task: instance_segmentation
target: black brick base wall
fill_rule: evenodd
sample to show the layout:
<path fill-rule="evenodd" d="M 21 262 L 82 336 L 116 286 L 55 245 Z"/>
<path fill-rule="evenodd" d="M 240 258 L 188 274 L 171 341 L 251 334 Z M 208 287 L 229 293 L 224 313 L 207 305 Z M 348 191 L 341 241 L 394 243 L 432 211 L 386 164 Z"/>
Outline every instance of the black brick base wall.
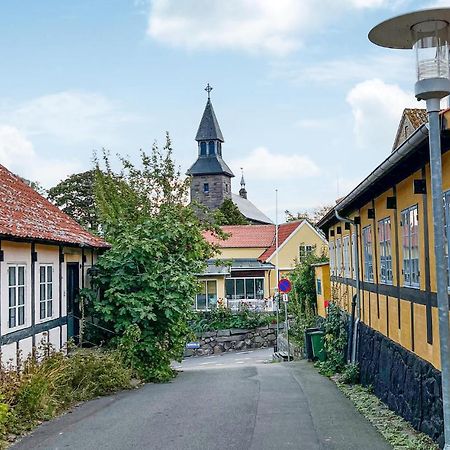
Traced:
<path fill-rule="evenodd" d="M 371 385 L 375 395 L 383 401 L 388 407 L 411 423 L 414 428 L 427 434 L 443 446 L 443 416 L 441 394 L 441 374 L 432 365 L 376 331 L 360 323 L 358 327 L 358 362 L 360 367 L 361 383 L 366 386 Z"/>

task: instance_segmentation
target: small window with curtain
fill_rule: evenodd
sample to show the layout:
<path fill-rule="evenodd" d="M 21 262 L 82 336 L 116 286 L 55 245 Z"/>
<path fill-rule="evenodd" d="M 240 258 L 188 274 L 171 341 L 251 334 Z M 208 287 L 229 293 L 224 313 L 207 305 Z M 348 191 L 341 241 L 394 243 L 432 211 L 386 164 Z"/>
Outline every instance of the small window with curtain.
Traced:
<path fill-rule="evenodd" d="M 53 266 L 50 264 L 42 264 L 39 268 L 39 287 L 40 309 L 40 319 L 44 319 L 52 317 L 53 313 Z"/>

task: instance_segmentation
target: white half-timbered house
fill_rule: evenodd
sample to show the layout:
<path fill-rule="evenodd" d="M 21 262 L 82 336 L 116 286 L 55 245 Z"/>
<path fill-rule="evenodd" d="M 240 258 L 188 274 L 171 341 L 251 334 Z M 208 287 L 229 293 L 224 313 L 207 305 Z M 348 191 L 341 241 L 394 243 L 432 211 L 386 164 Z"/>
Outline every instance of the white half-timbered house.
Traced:
<path fill-rule="evenodd" d="M 43 341 L 51 343 L 54 348 L 61 349 L 70 337 L 78 337 L 80 317 L 78 294 L 87 282 L 87 270 L 95 263 L 98 253 L 108 248 L 108 244 L 85 230 L 76 222 L 26 184 L 18 177 L 0 165 L 0 341 L 2 362 L 16 364 L 18 357 L 24 358 Z"/>

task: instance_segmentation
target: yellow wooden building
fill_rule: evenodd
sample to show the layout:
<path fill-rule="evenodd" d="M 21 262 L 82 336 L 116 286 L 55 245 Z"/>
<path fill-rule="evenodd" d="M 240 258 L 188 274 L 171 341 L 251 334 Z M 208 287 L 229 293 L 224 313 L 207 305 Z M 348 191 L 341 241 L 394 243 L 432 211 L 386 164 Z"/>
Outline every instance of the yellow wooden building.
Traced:
<path fill-rule="evenodd" d="M 360 279 L 360 318 L 363 323 L 438 368 L 440 364 L 436 294 L 435 265 L 428 144 L 428 129 L 424 110 L 405 110 L 396 138 L 396 147 L 378 167 L 316 224 L 329 238 L 330 266 L 330 298 L 337 302 L 347 311 L 351 312 L 351 300 L 356 291 L 356 278 Z M 443 199 L 446 210 L 446 236 L 450 229 L 450 110 L 441 112 L 442 135 Z M 322 279 L 327 276 L 324 266 L 316 268 L 316 276 Z M 359 257 L 359 275 L 355 270 L 356 257 Z M 336 211 L 341 218 L 350 220 L 355 224 L 337 218 Z M 318 296 L 318 303 L 323 302 L 323 296 Z"/>
<path fill-rule="evenodd" d="M 279 271 L 279 277 L 288 276 L 289 272 L 295 267 L 296 262 L 310 253 L 327 254 L 328 249 L 325 237 L 306 220 L 299 220 L 278 225 L 278 252 L 276 248 L 276 226 L 271 224 L 263 225 L 246 225 L 224 226 L 223 230 L 229 237 L 225 240 L 219 240 L 207 232 L 204 237 L 210 242 L 218 245 L 220 250 L 216 257 L 208 262 L 208 269 L 199 276 L 201 283 L 201 291 L 196 297 L 195 308 L 199 310 L 209 309 L 218 303 L 236 310 L 242 302 L 255 309 L 268 309 L 272 307 L 271 299 L 274 293 L 274 289 L 277 285 L 277 263 Z"/>

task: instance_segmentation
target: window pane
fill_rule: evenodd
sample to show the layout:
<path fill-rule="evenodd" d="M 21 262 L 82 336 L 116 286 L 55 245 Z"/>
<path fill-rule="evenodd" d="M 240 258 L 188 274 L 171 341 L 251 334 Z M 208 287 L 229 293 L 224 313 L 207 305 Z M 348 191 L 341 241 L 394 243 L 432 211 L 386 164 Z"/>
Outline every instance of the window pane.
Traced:
<path fill-rule="evenodd" d="M 9 327 L 12 328 L 16 326 L 16 318 L 15 313 L 16 315 L 16 309 L 14 308 L 10 308 L 9 311 Z"/>
<path fill-rule="evenodd" d="M 245 298 L 244 287 L 244 280 L 242 279 L 236 279 L 236 299 L 243 299 Z"/>
<path fill-rule="evenodd" d="M 234 279 L 227 278 L 225 281 L 225 294 L 227 299 L 233 299 L 235 294 L 234 291 Z"/>
<path fill-rule="evenodd" d="M 48 301 L 47 304 L 47 317 L 51 317 L 53 315 L 52 306 L 53 302 L 52 301 Z"/>
<path fill-rule="evenodd" d="M 45 317 L 45 309 L 46 303 L 44 302 L 40 302 L 40 319 L 44 319 Z"/>
<path fill-rule="evenodd" d="M 16 305 L 16 289 L 14 288 L 9 288 L 9 306 L 11 307 Z"/>
<path fill-rule="evenodd" d="M 45 280 L 45 266 L 41 266 L 40 269 L 40 281 L 42 284 Z"/>
<path fill-rule="evenodd" d="M 18 269 L 18 284 L 20 285 L 24 285 L 25 283 L 24 276 L 25 268 L 23 266 L 19 266 Z"/>
<path fill-rule="evenodd" d="M 25 289 L 23 286 L 18 288 L 18 304 L 20 305 L 24 305 L 25 303 Z"/>
<path fill-rule="evenodd" d="M 197 309 L 202 309 L 200 310 L 206 309 L 206 294 L 204 293 L 202 294 L 198 294 L 197 297 Z"/>
<path fill-rule="evenodd" d="M 48 282 L 52 282 L 52 276 L 53 268 L 52 266 L 48 266 L 47 269 L 47 280 Z"/>
<path fill-rule="evenodd" d="M 40 301 L 44 301 L 45 299 L 45 285 L 46 284 L 42 283 L 40 285 Z"/>
<path fill-rule="evenodd" d="M 14 267 L 9 267 L 8 271 L 9 273 L 9 286 L 13 286 L 16 285 L 16 268 Z"/>
<path fill-rule="evenodd" d="M 216 281 L 208 281 L 207 284 L 207 290 L 208 304 L 208 308 L 214 307 L 216 305 L 217 301 L 217 285 Z"/>
<path fill-rule="evenodd" d="M 264 279 L 255 279 L 256 297 L 258 299 L 263 299 L 264 297 Z"/>
<path fill-rule="evenodd" d="M 249 299 L 254 299 L 255 297 L 255 285 L 254 281 L 255 281 L 252 277 L 251 279 L 247 279 L 245 280 L 246 292 L 246 298 Z"/>
<path fill-rule="evenodd" d="M 47 286 L 47 300 L 53 298 L 52 295 L 52 283 L 48 283 Z"/>
<path fill-rule="evenodd" d="M 18 326 L 23 325 L 24 323 L 25 313 L 24 315 L 25 310 L 24 306 L 20 306 L 19 308 L 18 306 Z"/>

